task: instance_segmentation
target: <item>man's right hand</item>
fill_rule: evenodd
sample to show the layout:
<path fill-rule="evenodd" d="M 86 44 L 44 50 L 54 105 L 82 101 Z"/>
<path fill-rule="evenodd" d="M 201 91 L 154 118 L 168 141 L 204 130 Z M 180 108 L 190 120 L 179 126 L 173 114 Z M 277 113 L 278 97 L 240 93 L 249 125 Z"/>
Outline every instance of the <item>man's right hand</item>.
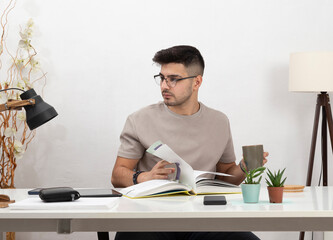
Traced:
<path fill-rule="evenodd" d="M 134 175 L 133 169 L 136 168 L 139 159 L 129 159 L 118 156 L 112 173 L 111 181 L 114 187 L 118 188 L 122 188 L 127 187 L 133 185 L 133 173 Z M 150 180 L 155 179 L 168 179 L 168 174 L 175 172 L 175 168 L 164 168 L 169 162 L 162 160 L 157 163 L 149 172 L 143 172 L 138 175 L 137 182 L 139 183 Z"/>
<path fill-rule="evenodd" d="M 147 172 L 144 172 L 139 175 L 137 181 L 139 183 L 144 182 L 149 180 L 158 179 L 168 179 L 168 175 L 174 172 L 175 172 L 175 168 L 165 168 L 166 165 L 170 164 L 170 163 L 164 160 L 161 160 L 153 167 L 151 171 Z"/>

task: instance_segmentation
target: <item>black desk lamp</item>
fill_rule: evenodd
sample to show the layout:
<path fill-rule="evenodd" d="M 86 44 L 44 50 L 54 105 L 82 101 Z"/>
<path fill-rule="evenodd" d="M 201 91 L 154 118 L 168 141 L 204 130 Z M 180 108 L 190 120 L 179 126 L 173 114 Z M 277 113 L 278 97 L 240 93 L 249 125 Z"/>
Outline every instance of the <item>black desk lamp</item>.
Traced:
<path fill-rule="evenodd" d="M 21 100 L 10 100 L 6 103 L 0 105 L 0 111 L 11 110 L 20 110 L 23 106 L 26 111 L 26 121 L 28 126 L 30 130 L 32 130 L 42 125 L 57 116 L 58 114 L 54 108 L 45 102 L 43 100 L 39 95 L 37 95 L 33 88 L 26 91 L 18 88 L 9 88 L 0 90 L 0 92 L 4 91 L 15 90 L 19 90 L 24 92 L 20 96 Z"/>
<path fill-rule="evenodd" d="M 333 123 L 330 102 L 328 92 L 333 92 L 333 52 L 303 52 L 299 53 L 294 53 L 290 55 L 289 89 L 290 91 L 303 92 L 321 92 L 317 96 L 317 100 L 314 121 L 308 168 L 306 186 L 310 186 L 311 184 L 314 160 L 317 136 L 320 114 L 320 110 L 322 110 L 321 126 L 321 138 L 322 160 L 323 186 L 327 186 L 328 173 L 327 170 L 327 125 L 328 127 L 330 136 L 332 151 L 333 149 Z M 301 232 L 299 239 L 304 239 L 304 232 Z"/>

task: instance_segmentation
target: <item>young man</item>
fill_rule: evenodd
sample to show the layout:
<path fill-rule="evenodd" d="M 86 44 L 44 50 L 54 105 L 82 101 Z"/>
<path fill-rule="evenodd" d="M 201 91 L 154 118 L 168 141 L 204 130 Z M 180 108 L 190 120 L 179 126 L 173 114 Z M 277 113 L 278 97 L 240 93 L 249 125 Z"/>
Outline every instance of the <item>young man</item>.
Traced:
<path fill-rule="evenodd" d="M 144 108 L 130 115 L 127 120 L 120 137 L 121 143 L 112 175 L 112 184 L 116 187 L 126 187 L 138 183 L 154 179 L 167 179 L 169 174 L 175 169 L 163 167 L 169 163 L 145 152 L 147 148 L 159 139 L 165 143 L 196 170 L 216 171 L 230 174 L 234 177 L 223 177 L 222 180 L 238 185 L 244 180 L 245 175 L 240 166 L 235 164 L 235 156 L 229 122 L 225 114 L 207 107 L 202 103 L 198 101 L 198 92 L 203 80 L 204 66 L 204 59 L 196 48 L 189 46 L 175 46 L 155 53 L 153 61 L 161 66 L 160 74 L 154 76 L 155 80 L 160 87 L 162 95 L 164 101 Z M 251 233 L 117 233 L 116 239 L 142 239 L 176 239 L 191 239 L 195 237 L 199 239 L 259 239 Z M 264 159 L 264 163 L 268 160 Z"/>

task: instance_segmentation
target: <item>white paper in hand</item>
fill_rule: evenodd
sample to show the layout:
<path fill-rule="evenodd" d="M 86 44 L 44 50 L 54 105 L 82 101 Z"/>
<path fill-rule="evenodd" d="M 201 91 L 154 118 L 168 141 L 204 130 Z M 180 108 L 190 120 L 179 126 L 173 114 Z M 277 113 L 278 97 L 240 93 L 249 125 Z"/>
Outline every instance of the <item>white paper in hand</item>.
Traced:
<path fill-rule="evenodd" d="M 192 167 L 173 151 L 169 146 L 165 144 L 160 141 L 158 141 L 153 144 L 147 149 L 147 152 L 153 154 L 153 155 L 158 157 L 171 163 L 179 163 L 180 168 L 181 170 L 179 180 L 180 183 L 190 186 L 195 192 L 196 188 L 194 172 L 192 168 Z"/>

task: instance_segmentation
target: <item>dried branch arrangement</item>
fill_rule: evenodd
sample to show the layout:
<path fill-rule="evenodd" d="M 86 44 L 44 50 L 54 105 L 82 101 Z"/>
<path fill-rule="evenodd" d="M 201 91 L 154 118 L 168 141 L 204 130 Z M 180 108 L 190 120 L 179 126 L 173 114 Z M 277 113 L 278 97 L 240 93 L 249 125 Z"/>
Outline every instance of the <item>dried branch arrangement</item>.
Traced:
<path fill-rule="evenodd" d="M 15 6 L 15 0 L 10 0 L 5 10 L 3 10 L 0 21 L 2 30 L 0 46 L 0 89 L 5 89 L 13 87 L 27 90 L 33 87 L 36 88 L 36 82 L 39 82 L 39 87 L 43 89 L 46 83 L 46 74 L 42 71 L 36 58 L 37 53 L 31 42 L 34 24 L 31 18 L 24 27 L 20 29 L 17 49 L 15 50 L 15 54 L 11 54 L 6 44 L 8 32 L 8 16 Z M 35 131 L 30 131 L 25 121 L 25 110 L 13 110 L 9 111 L 0 112 L 0 188 L 14 188 L 14 182 L 15 170 L 19 159 L 21 159 L 35 135 Z M 22 92 L 18 91 L 9 90 L 0 93 L 0 105 L 12 99 L 15 100 L 20 100 L 19 96 Z"/>

